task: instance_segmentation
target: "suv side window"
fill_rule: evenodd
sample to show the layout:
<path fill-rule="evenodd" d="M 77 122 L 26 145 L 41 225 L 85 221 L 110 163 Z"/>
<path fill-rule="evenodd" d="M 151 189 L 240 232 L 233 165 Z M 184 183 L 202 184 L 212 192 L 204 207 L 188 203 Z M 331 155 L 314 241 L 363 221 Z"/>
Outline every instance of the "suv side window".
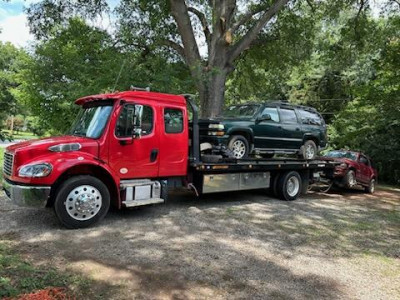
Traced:
<path fill-rule="evenodd" d="M 261 116 L 268 114 L 272 117 L 271 118 L 270 122 L 271 121 L 279 123 L 279 121 L 280 121 L 278 112 L 277 108 L 271 107 L 267 107 L 262 111 Z"/>
<path fill-rule="evenodd" d="M 296 115 L 294 110 L 292 109 L 280 108 L 280 115 L 282 122 L 283 123 L 292 124 L 296 124 L 298 123 Z"/>
<path fill-rule="evenodd" d="M 306 111 L 301 109 L 297 111 L 300 113 L 301 121 L 303 124 L 318 125 L 322 125 L 322 121 L 320 117 L 317 113 Z"/>
<path fill-rule="evenodd" d="M 137 105 L 129 104 L 124 106 L 118 118 L 116 126 L 115 133 L 117 137 L 130 137 L 133 135 L 134 127 L 134 121 L 135 109 L 137 114 L 141 119 L 141 135 L 144 136 L 148 135 L 152 132 L 153 128 L 153 110 L 150 106 L 142 105 Z"/>
<path fill-rule="evenodd" d="M 182 110 L 178 109 L 169 108 L 165 108 L 164 111 L 164 118 L 165 132 L 168 133 L 179 133 L 183 132 L 184 127 L 183 126 L 183 114 Z"/>

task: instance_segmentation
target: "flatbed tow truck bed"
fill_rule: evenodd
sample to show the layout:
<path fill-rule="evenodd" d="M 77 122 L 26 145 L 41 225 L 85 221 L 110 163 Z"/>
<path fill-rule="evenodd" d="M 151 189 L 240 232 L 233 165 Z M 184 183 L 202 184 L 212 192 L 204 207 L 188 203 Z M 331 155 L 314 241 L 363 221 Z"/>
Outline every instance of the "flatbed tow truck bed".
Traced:
<path fill-rule="evenodd" d="M 236 160 L 229 159 L 216 163 L 191 163 L 193 187 L 197 195 L 198 194 L 233 191 L 266 188 L 272 189 L 273 194 L 279 198 L 285 200 L 295 200 L 301 194 L 306 193 L 309 183 L 319 177 L 331 178 L 337 163 L 321 159 L 309 160 L 282 158 L 276 158 L 274 159 L 244 159 Z"/>

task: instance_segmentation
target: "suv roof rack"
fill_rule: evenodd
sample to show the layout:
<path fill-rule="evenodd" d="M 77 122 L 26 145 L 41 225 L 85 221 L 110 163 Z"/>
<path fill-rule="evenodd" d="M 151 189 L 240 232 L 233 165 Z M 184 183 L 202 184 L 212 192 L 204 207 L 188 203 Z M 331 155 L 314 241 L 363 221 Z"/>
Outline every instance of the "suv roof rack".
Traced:
<path fill-rule="evenodd" d="M 268 101 L 264 103 L 267 104 L 274 104 L 297 108 L 300 109 L 307 111 L 316 112 L 318 112 L 315 108 L 307 106 L 290 103 L 288 100 L 276 100 L 272 101 Z"/>

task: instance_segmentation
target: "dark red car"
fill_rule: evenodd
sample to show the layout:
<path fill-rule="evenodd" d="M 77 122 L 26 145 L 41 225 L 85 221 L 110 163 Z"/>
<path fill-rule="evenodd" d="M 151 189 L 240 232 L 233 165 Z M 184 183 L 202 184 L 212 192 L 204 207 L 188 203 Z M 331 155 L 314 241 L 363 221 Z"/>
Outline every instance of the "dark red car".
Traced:
<path fill-rule="evenodd" d="M 358 152 L 343 150 L 335 150 L 327 153 L 325 157 L 342 163 L 335 168 L 334 176 L 335 178 L 334 184 L 340 187 L 352 188 L 356 186 L 356 185 L 360 185 L 364 187 L 366 192 L 371 193 L 375 192 L 375 187 L 377 180 L 377 170 L 373 167 L 371 159 L 362 153 Z"/>

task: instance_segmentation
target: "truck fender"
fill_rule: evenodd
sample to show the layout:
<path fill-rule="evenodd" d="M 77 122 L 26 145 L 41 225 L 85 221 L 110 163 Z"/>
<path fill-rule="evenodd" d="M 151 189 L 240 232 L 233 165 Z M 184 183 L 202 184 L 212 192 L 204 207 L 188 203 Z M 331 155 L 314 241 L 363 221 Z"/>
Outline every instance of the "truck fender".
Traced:
<path fill-rule="evenodd" d="M 99 179 L 104 182 L 109 189 L 112 204 L 119 208 L 121 207 L 121 202 L 119 190 L 119 180 L 117 176 L 104 164 L 98 161 L 88 160 L 83 160 L 72 164 L 71 163 L 65 164 L 61 164 L 57 166 L 57 170 L 60 174 L 55 182 L 51 186 L 50 198 L 49 199 L 48 206 L 50 206 L 54 203 L 55 195 L 59 186 L 68 178 L 73 176 L 82 175 L 91 175 Z"/>

